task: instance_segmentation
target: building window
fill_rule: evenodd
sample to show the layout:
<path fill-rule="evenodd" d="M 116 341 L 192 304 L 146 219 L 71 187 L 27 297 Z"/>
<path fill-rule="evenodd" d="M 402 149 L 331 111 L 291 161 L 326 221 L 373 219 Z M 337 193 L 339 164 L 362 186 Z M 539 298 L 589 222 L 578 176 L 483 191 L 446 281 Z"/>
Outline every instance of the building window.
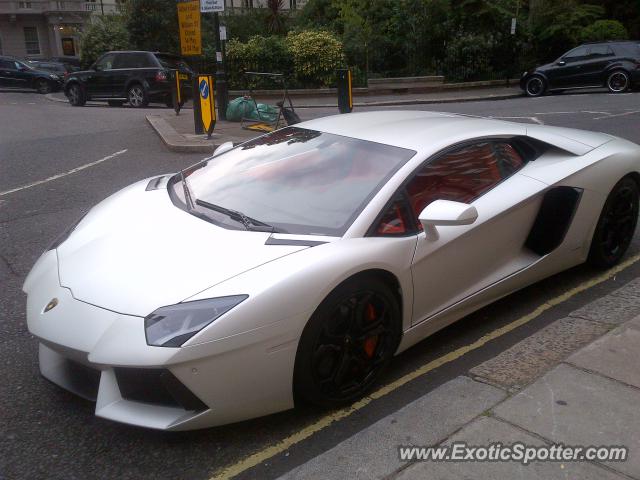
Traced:
<path fill-rule="evenodd" d="M 38 34 L 36 27 L 24 27 L 25 45 L 27 55 L 40 55 L 40 48 Z"/>
<path fill-rule="evenodd" d="M 30 1 L 22 1 L 18 2 L 18 8 L 23 9 L 31 9 L 32 7 L 32 2 Z"/>

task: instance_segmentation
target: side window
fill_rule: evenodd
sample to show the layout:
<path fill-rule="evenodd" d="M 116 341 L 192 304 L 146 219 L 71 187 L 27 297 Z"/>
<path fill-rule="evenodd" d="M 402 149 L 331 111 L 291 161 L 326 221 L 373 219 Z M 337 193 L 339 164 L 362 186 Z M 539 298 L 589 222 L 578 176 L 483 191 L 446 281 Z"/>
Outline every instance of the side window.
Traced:
<path fill-rule="evenodd" d="M 439 199 L 470 203 L 519 170 L 526 163 L 510 144 L 503 142 L 484 142 L 464 147 L 436 158 L 425 165 L 406 186 L 406 190 L 413 215 L 416 219 L 425 207 L 432 202 Z"/>
<path fill-rule="evenodd" d="M 413 229 L 410 219 L 409 212 L 407 211 L 406 204 L 403 200 L 398 199 L 398 200 L 393 201 L 376 226 L 374 234 L 377 236 L 401 236 L 411 232 Z"/>
<path fill-rule="evenodd" d="M 115 67 L 113 67 L 115 56 L 114 54 L 107 54 L 97 61 L 96 66 L 100 70 L 110 70 Z"/>
<path fill-rule="evenodd" d="M 589 56 L 596 58 L 601 57 L 610 56 L 614 54 L 610 47 L 607 45 L 592 45 L 589 50 Z"/>
<path fill-rule="evenodd" d="M 0 68 L 8 70 L 14 70 L 16 69 L 15 64 L 14 62 L 8 60 L 4 60 L 0 59 Z"/>
<path fill-rule="evenodd" d="M 563 56 L 563 60 L 568 61 L 576 61 L 581 59 L 587 55 L 587 47 L 583 46 L 572 50 Z"/>

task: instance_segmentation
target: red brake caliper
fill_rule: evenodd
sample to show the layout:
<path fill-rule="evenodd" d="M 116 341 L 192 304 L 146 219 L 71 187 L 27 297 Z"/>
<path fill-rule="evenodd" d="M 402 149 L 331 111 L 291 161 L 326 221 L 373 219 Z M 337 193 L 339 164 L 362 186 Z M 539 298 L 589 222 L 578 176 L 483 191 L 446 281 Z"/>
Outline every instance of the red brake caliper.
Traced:
<path fill-rule="evenodd" d="M 364 350 L 366 354 L 369 358 L 372 358 L 375 352 L 378 341 L 378 335 L 374 335 L 365 339 L 364 344 Z M 366 317 L 367 321 L 372 322 L 376 319 L 376 313 L 374 308 L 372 304 L 368 304 L 366 310 Z"/>

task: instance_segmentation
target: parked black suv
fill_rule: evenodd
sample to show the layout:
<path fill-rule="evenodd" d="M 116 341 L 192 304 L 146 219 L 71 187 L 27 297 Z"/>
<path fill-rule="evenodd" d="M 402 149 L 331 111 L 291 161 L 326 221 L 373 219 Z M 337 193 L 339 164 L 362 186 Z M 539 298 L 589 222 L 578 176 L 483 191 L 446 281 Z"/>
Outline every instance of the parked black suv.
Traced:
<path fill-rule="evenodd" d="M 30 65 L 29 63 L 12 57 L 0 56 L 0 87 L 4 87 L 26 89 L 34 89 L 43 94 L 58 90 L 62 87 L 63 76 L 55 72 L 53 72 Z"/>
<path fill-rule="evenodd" d="M 635 85 L 640 84 L 640 42 L 636 41 L 607 42 L 589 43 L 581 45 L 564 54 L 554 62 L 536 68 L 523 74 L 520 81 L 520 86 L 528 96 L 534 97 L 542 95 L 548 91 L 558 91 L 576 88 L 606 87 L 613 93 L 623 92 Z"/>
<path fill-rule="evenodd" d="M 87 100 L 107 100 L 110 106 L 120 106 L 127 101 L 133 108 L 145 107 L 151 102 L 161 102 L 171 107 L 171 86 L 172 70 L 178 70 L 180 76 L 182 99 L 191 97 L 191 79 L 193 73 L 182 57 L 166 53 L 138 51 L 114 51 L 103 54 L 88 70 L 75 72 L 69 75 L 64 85 L 64 92 L 73 106 L 83 106 Z"/>

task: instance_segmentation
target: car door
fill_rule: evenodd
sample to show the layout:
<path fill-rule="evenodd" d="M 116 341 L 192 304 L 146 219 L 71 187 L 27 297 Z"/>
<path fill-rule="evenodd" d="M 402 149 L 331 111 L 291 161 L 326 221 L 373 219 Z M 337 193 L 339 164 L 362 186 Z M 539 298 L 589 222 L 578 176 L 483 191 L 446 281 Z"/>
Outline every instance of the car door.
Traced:
<path fill-rule="evenodd" d="M 550 88 L 566 88 L 582 86 L 584 79 L 582 78 L 583 72 L 583 64 L 588 55 L 588 51 L 587 46 L 580 46 L 563 55 L 547 73 L 550 85 Z"/>
<path fill-rule="evenodd" d="M 94 97 L 102 97 L 109 96 L 109 78 L 115 58 L 115 54 L 109 52 L 98 59 L 91 68 L 91 73 L 86 78 L 86 86 L 89 96 Z"/>
<path fill-rule="evenodd" d="M 17 70 L 15 62 L 11 60 L 5 59 L 0 59 L 0 87 L 17 87 L 17 80 L 16 76 Z"/>
<path fill-rule="evenodd" d="M 615 58 L 615 54 L 609 45 L 603 44 L 594 44 L 589 46 L 588 51 L 588 55 L 583 64 L 582 69 L 582 73 L 584 80 L 584 85 L 592 86 L 599 86 L 604 85 L 606 78 L 606 71 L 608 66 Z"/>
<path fill-rule="evenodd" d="M 532 264 L 540 258 L 527 250 L 524 246 L 540 205 L 540 194 L 546 187 L 545 183 L 517 173 L 526 163 L 514 146 L 506 140 L 482 140 L 442 155 L 426 163 L 407 184 L 405 189 L 410 211 L 415 221 L 426 206 L 436 200 L 452 200 L 473 205 L 478 210 L 478 218 L 472 225 L 439 226 L 433 231 L 419 233 L 412 265 L 414 296 L 413 324 L 418 323 L 459 302 Z"/>

